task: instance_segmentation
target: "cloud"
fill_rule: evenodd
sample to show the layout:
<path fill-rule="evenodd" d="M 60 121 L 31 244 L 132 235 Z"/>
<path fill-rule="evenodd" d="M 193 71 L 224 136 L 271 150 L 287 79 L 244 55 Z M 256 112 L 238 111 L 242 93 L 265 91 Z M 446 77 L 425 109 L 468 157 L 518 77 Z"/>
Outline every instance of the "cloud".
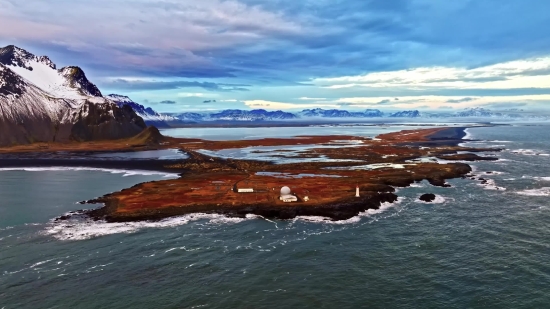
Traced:
<path fill-rule="evenodd" d="M 101 81 L 98 86 L 117 93 L 155 91 L 150 98 L 151 102 L 158 102 L 160 97 L 170 98 L 179 88 L 191 91 L 228 92 L 237 101 L 253 98 L 274 102 L 298 102 L 322 105 L 340 98 L 374 97 L 379 100 L 361 105 L 407 106 L 417 101 L 401 102 L 401 98 L 434 95 L 457 101 L 466 97 L 501 97 L 502 102 L 515 102 L 503 96 L 550 94 L 550 41 L 548 37 L 550 1 L 507 0 L 504 6 L 497 0 L 471 1 L 446 1 L 402 0 L 382 1 L 348 0 L 335 5 L 332 1 L 252 0 L 97 0 L 93 6 L 86 0 L 26 1 L 0 0 L 0 43 L 19 45 L 33 52 L 49 55 L 59 65 L 80 65 L 92 81 Z M 477 100 L 466 102 L 446 102 L 456 108 L 473 104 Z M 127 76 L 143 78 L 139 81 L 128 80 Z M 202 98 L 193 103 L 202 108 Z M 380 101 L 400 98 L 393 103 Z"/>
<path fill-rule="evenodd" d="M 474 100 L 474 98 L 468 97 L 464 97 L 466 98 L 456 99 L 450 99 L 445 102 L 449 103 L 458 103 L 469 102 Z"/>
<path fill-rule="evenodd" d="M 204 96 L 206 94 L 202 93 L 196 93 L 184 92 L 180 92 L 176 94 L 178 97 L 187 98 L 199 98 Z"/>
<path fill-rule="evenodd" d="M 386 107 L 410 109 L 411 108 L 430 108 L 437 109 L 443 106 L 454 108 L 459 108 L 481 106 L 489 106 L 489 105 L 502 107 L 507 106 L 536 106 L 544 104 L 550 104 L 550 94 L 544 94 L 542 95 L 521 95 L 499 96 L 483 96 L 472 98 L 468 98 L 471 100 L 464 100 L 464 97 L 442 96 L 435 96 L 431 95 L 425 96 L 409 96 L 399 97 L 398 101 L 392 101 L 386 98 L 374 97 L 357 97 L 341 98 L 325 102 L 325 104 L 345 104 L 348 106 L 358 108 L 374 108 L 382 106 Z M 450 102 L 461 102 L 459 103 L 454 103 L 452 107 L 448 105 Z"/>
<path fill-rule="evenodd" d="M 318 98 L 304 97 L 300 97 L 299 100 L 313 101 L 317 101 L 324 100 L 327 98 Z"/>
<path fill-rule="evenodd" d="M 525 107 L 529 105 L 527 103 L 507 102 L 500 102 L 498 103 L 491 103 L 486 105 L 486 107 L 499 109 L 503 109 L 518 108 Z"/>
<path fill-rule="evenodd" d="M 422 67 L 404 70 L 376 72 L 363 75 L 337 77 L 333 78 L 321 78 L 313 79 L 313 83 L 325 88 L 334 89 L 357 87 L 414 89 L 418 90 L 438 88 L 451 89 L 475 89 L 479 88 L 492 89 L 537 88 L 550 88 L 550 57 L 541 57 L 507 62 L 474 68 L 452 67 Z"/>
<path fill-rule="evenodd" d="M 317 108 L 339 108 L 342 106 L 339 104 L 300 104 L 294 103 L 280 102 L 261 100 L 245 100 L 244 103 L 247 106 L 251 108 L 261 108 L 273 110 L 286 109 L 296 109 Z"/>
<path fill-rule="evenodd" d="M 250 91 L 244 87 L 249 85 L 235 84 L 229 84 L 208 82 L 188 81 L 168 81 L 146 80 L 137 80 L 115 79 L 100 84 L 100 86 L 107 88 L 121 89 L 127 91 L 161 90 L 179 89 L 186 88 L 201 88 L 210 91 L 224 92 L 241 91 Z"/>

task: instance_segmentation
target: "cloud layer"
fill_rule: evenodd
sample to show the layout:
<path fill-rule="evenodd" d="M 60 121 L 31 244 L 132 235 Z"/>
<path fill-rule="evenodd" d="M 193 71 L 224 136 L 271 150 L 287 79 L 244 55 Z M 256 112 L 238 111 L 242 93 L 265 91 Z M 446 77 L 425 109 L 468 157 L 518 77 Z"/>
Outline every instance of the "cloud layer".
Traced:
<path fill-rule="evenodd" d="M 170 101 L 167 111 L 204 106 L 203 101 L 213 100 L 208 106 L 213 108 L 266 106 L 341 106 L 361 108 L 355 98 L 365 98 L 360 104 L 394 107 L 416 106 L 461 108 L 478 104 L 490 104 L 495 108 L 517 105 L 543 107 L 550 90 L 550 38 L 545 30 L 550 28 L 550 2 L 535 0 L 432 1 L 428 0 L 354 0 L 337 2 L 320 0 L 272 0 L 200 0 L 98 0 L 92 3 L 84 0 L 0 0 L 0 44 L 17 44 L 35 53 L 49 55 L 60 65 L 80 65 L 102 89 L 131 95 L 136 100 L 155 102 Z M 183 88 L 188 93 L 201 95 L 179 95 Z"/>

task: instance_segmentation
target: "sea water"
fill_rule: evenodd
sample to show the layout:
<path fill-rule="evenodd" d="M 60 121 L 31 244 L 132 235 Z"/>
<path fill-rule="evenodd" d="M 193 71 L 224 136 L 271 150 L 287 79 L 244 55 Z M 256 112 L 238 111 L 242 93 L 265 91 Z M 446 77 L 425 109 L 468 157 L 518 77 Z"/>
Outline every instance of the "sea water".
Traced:
<path fill-rule="evenodd" d="M 89 207 L 74 203 L 142 182 L 163 179 L 165 175 L 136 175 L 114 174 L 108 171 L 58 170 L 18 170 L 0 171 L 0 308 L 443 308 L 546 308 L 550 301 L 550 156 L 549 126 L 512 126 L 468 129 L 470 138 L 480 140 L 466 145 L 505 148 L 497 162 L 474 162 L 475 174 L 490 181 L 484 185 L 478 180 L 458 179 L 449 181 L 451 188 L 433 187 L 426 182 L 398 190 L 399 203 L 383 205 L 382 210 L 371 210 L 344 222 L 333 222 L 316 217 L 287 220 L 270 220 L 255 216 L 239 219 L 197 214 L 150 222 L 115 224 L 83 221 L 72 224 L 52 222 L 53 218 L 69 211 Z M 437 194 L 437 203 L 422 203 L 417 198 L 424 193 Z"/>

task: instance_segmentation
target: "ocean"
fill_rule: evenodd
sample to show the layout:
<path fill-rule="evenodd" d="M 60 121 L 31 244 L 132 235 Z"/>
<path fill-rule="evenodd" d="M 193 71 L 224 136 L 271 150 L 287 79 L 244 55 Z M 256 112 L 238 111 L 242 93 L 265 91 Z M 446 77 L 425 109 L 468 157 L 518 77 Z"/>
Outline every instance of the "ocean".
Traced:
<path fill-rule="evenodd" d="M 139 183 L 175 176 L 163 173 L 90 169 L 46 168 L 0 170 L 0 309 L 23 308 L 547 308 L 550 303 L 550 141 L 547 136 L 550 124 L 489 127 L 468 129 L 468 138 L 479 140 L 466 145 L 504 148 L 496 162 L 474 162 L 475 174 L 488 180 L 486 184 L 470 179 L 450 180 L 451 188 L 433 187 L 426 182 L 398 190 L 399 202 L 342 222 L 329 222 L 321 218 L 302 218 L 280 221 L 251 216 L 245 219 L 199 214 L 172 218 L 157 222 L 123 223 L 84 222 L 71 225 L 53 222 L 52 218 L 85 206 L 76 203 Z M 421 203 L 417 198 L 424 193 L 435 193 L 438 197 L 434 204 Z M 237 136 L 248 132 L 224 129 L 227 136 Z"/>

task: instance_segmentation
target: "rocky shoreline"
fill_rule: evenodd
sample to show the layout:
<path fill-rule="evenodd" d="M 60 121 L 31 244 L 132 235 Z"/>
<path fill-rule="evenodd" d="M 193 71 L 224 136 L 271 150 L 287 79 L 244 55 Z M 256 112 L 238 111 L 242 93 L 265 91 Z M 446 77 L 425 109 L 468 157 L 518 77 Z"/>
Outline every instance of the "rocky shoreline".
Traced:
<path fill-rule="evenodd" d="M 193 213 L 212 213 L 235 217 L 243 217 L 250 214 L 276 219 L 291 219 L 298 216 L 318 216 L 338 220 L 349 219 L 368 209 L 377 209 L 384 203 L 393 203 L 399 198 L 395 193 L 395 187 L 406 187 L 426 179 L 433 186 L 448 187 L 447 180 L 467 176 L 472 170 L 468 164 L 456 162 L 443 164 L 415 160 L 434 157 L 450 162 L 461 161 L 496 160 L 491 157 L 481 157 L 475 153 L 496 150 L 490 149 L 461 147 L 466 127 L 447 127 L 404 131 L 380 135 L 375 139 L 352 136 L 322 136 L 236 141 L 213 141 L 180 139 L 164 137 L 154 129 L 147 136 L 117 144 L 111 143 L 83 145 L 52 145 L 60 151 L 0 152 L 0 167 L 44 167 L 53 166 L 151 170 L 180 174 L 180 178 L 144 183 L 82 203 L 100 205 L 97 209 L 83 211 L 86 215 L 96 220 L 119 222 L 154 220 Z M 103 153 L 125 150 L 135 151 L 176 148 L 188 155 L 187 159 L 171 160 L 143 159 L 136 160 L 100 159 L 91 156 L 97 152 L 97 147 Z M 274 145 L 282 147 L 273 155 L 284 160 L 278 163 L 269 161 L 222 158 L 206 155 L 203 150 L 215 152 L 220 150 Z M 280 200 L 278 191 L 283 185 L 291 187 L 297 202 L 285 203 Z M 309 145 L 298 153 L 289 156 L 284 146 Z M 284 158 L 304 160 L 299 163 L 285 163 Z M 238 188 L 249 188 L 250 193 L 239 193 Z M 71 216 L 63 216 L 57 220 L 65 220 Z M 356 196 L 356 188 L 360 191 L 360 197 Z M 324 159 L 316 161 L 311 159 L 317 157 Z M 429 202 L 431 195 L 424 198 Z"/>
<path fill-rule="evenodd" d="M 306 162 L 299 164 L 275 164 L 268 162 L 249 160 L 222 159 L 197 152 L 196 146 L 181 149 L 189 154 L 190 158 L 168 166 L 164 169 L 182 171 L 181 177 L 177 179 L 144 183 L 82 203 L 103 205 L 102 207 L 84 212 L 91 218 L 111 222 L 121 222 L 151 220 L 159 220 L 169 217 L 194 213 L 212 213 L 235 217 L 243 217 L 250 214 L 276 219 L 290 219 L 300 216 L 318 216 L 338 220 L 349 219 L 369 209 L 379 209 L 383 203 L 394 203 L 399 198 L 395 193 L 395 187 L 405 187 L 425 179 L 435 186 L 447 187 L 447 179 L 466 177 L 473 169 L 466 163 L 451 163 L 447 164 L 427 163 L 405 164 L 410 160 L 434 153 L 450 156 L 465 149 L 480 153 L 483 149 L 470 149 L 458 146 L 463 140 L 465 128 L 440 128 L 398 132 L 380 136 L 381 142 L 364 140 L 365 146 L 349 148 L 347 153 L 336 154 L 329 148 L 323 148 L 323 142 L 314 150 L 330 158 L 346 157 L 368 158 L 363 164 L 387 164 L 388 167 L 365 170 L 353 169 L 361 164 L 357 162 Z M 282 184 L 289 185 L 297 198 L 296 203 L 284 203 L 278 200 L 278 189 Z M 229 146 L 223 142 L 210 142 L 200 145 L 205 148 L 222 149 Z M 273 176 L 257 175 L 258 170 L 273 173 L 291 173 L 290 178 L 280 178 Z M 254 193 L 238 193 L 235 189 L 242 186 L 255 188 Z M 442 140 L 446 142 L 433 147 L 430 151 L 422 150 L 426 145 Z M 360 198 L 354 195 L 356 184 L 360 189 Z M 299 174 L 313 175 L 305 180 Z M 344 170 L 330 170 L 333 166 Z M 430 194 L 424 198 L 430 203 Z M 342 137 L 330 137 L 334 141 Z M 303 152 L 306 158 L 309 152 Z M 245 141 L 252 144 L 256 141 Z M 372 153 L 377 153 L 376 159 Z"/>

